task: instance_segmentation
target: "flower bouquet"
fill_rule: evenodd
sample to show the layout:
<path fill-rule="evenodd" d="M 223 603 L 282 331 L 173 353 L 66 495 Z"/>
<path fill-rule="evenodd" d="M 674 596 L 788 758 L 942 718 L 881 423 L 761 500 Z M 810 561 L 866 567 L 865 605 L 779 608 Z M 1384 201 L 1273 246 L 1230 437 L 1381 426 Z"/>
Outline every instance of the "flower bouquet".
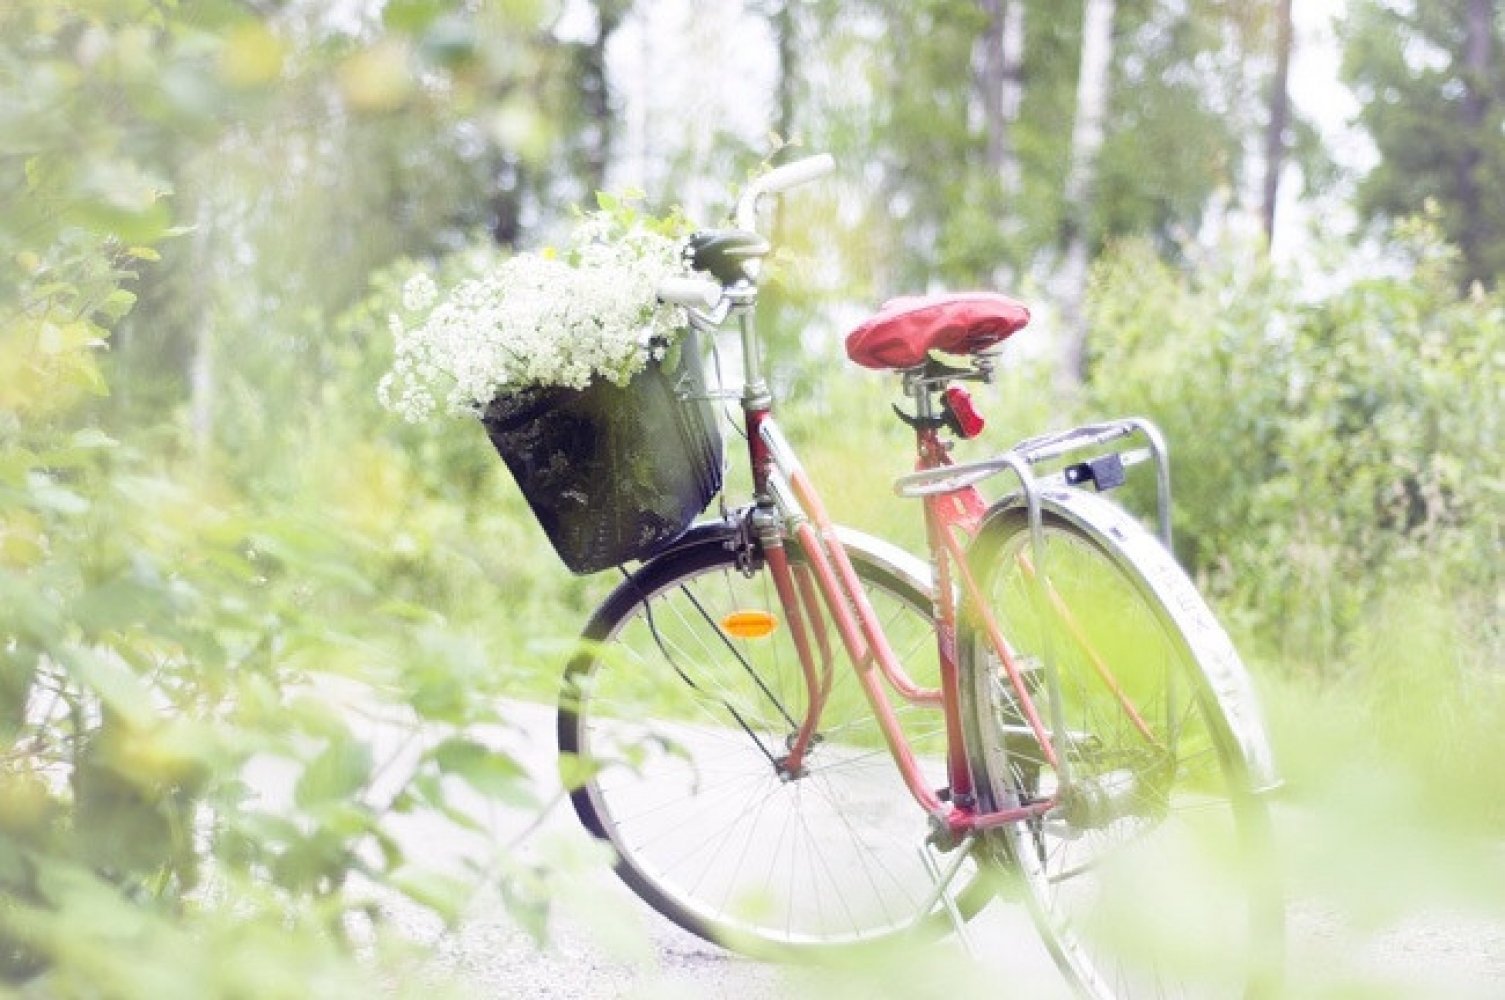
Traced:
<path fill-rule="evenodd" d="M 478 416 L 562 560 L 576 574 L 646 557 L 681 533 L 721 489 L 721 443 L 713 409 L 706 398 L 698 350 L 681 309 L 658 303 L 655 292 L 663 278 L 683 272 L 678 243 L 664 229 L 678 224 L 639 219 L 621 203 L 603 196 L 603 210 L 581 217 L 565 253 L 516 254 L 480 277 L 461 282 L 442 298 L 428 275 L 416 275 L 404 286 L 404 309 L 417 320 L 411 325 L 395 315 L 390 321 L 396 344 L 393 366 L 377 388 L 383 404 L 412 422 L 448 412 Z"/>

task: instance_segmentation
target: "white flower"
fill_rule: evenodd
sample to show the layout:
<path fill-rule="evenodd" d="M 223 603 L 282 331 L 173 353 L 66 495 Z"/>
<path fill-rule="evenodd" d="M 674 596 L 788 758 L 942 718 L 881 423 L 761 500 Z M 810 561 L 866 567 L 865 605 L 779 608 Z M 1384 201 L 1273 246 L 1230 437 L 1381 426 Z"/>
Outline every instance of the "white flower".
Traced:
<path fill-rule="evenodd" d="M 395 345 L 393 365 L 377 387 L 381 403 L 413 422 L 441 412 L 476 413 L 501 392 L 538 384 L 583 388 L 599 377 L 624 385 L 684 329 L 683 310 L 657 303 L 656 289 L 661 279 L 684 271 L 677 243 L 638 225 L 618 234 L 621 226 L 603 212 L 585 216 L 572 235 L 569 263 L 540 254 L 517 254 L 479 277 L 459 283 L 442 302 L 431 278 L 422 272 L 409 279 L 402 290 L 402 306 L 412 314 L 429 313 L 410 329 L 395 315 L 389 318 Z"/>
<path fill-rule="evenodd" d="M 410 312 L 420 312 L 429 308 L 437 298 L 438 290 L 431 277 L 423 272 L 418 272 L 409 278 L 402 289 L 402 302 L 404 309 Z"/>

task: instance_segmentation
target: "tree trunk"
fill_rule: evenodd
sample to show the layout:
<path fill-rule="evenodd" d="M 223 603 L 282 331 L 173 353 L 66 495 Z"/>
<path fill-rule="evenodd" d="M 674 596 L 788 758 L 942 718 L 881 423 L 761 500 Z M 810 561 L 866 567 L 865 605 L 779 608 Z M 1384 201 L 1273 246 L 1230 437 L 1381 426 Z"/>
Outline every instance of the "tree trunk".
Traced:
<path fill-rule="evenodd" d="M 1006 126 L 1004 155 L 999 166 L 1006 196 L 1017 194 L 1020 176 L 1018 159 L 1012 141 L 1012 128 L 1019 118 L 1023 95 L 1023 69 L 1025 38 L 1025 0 L 1013 0 L 1006 10 L 1003 25 L 1003 74 L 1002 113 Z"/>
<path fill-rule="evenodd" d="M 1273 244 L 1279 184 L 1286 151 L 1285 133 L 1289 125 L 1289 104 L 1288 81 L 1293 45 L 1292 0 L 1279 0 L 1276 31 L 1276 65 L 1271 84 L 1265 147 L 1265 168 L 1261 219 L 1268 247 Z"/>
<path fill-rule="evenodd" d="M 1486 277 L 1480 256 L 1487 236 L 1481 202 L 1480 173 L 1486 144 L 1491 141 L 1484 133 L 1489 111 L 1493 37 L 1494 0 L 1469 0 L 1467 7 L 1463 81 L 1465 88 L 1462 104 L 1462 119 L 1466 131 L 1464 153 L 1458 164 L 1458 183 L 1460 207 L 1465 220 L 1459 241 L 1466 265 L 1468 281 L 1482 280 Z"/>
<path fill-rule="evenodd" d="M 188 366 L 190 431 L 197 460 L 202 464 L 208 460 L 214 438 L 216 375 L 214 340 L 214 298 L 216 285 L 211 236 L 214 221 L 206 192 L 200 189 L 191 246 L 193 274 L 201 276 L 195 291 L 195 321 L 192 352 Z"/>
<path fill-rule="evenodd" d="M 1003 81 L 1004 77 L 1003 30 L 1007 0 L 978 0 L 985 17 L 983 29 L 975 47 L 973 84 L 981 110 L 985 163 L 995 172 L 1002 164 L 1007 143 L 1007 133 L 1003 119 Z"/>
<path fill-rule="evenodd" d="M 1063 341 L 1059 376 L 1061 389 L 1072 392 L 1085 380 L 1086 368 L 1087 328 L 1085 310 L 1092 219 L 1097 177 L 1097 159 L 1103 140 L 1112 62 L 1115 0 L 1085 0 L 1081 54 L 1069 165 L 1065 183 L 1062 228 L 1063 257 L 1060 270 Z"/>
<path fill-rule="evenodd" d="M 798 72 L 798 42 L 797 27 L 793 10 L 795 0 L 781 0 L 772 16 L 777 51 L 776 110 L 775 131 L 784 142 L 795 139 L 794 130 L 795 83 Z"/>
<path fill-rule="evenodd" d="M 1024 13 L 1024 0 L 978 0 L 987 20 L 978 42 L 974 68 L 974 85 L 982 114 L 986 164 L 999 180 L 1005 199 L 1017 193 L 1019 177 L 1011 132 L 1018 115 L 1022 96 L 1022 76 Z"/>
<path fill-rule="evenodd" d="M 607 47 L 612 36 L 630 11 L 632 0 L 597 0 L 594 4 L 598 28 L 593 39 L 584 49 L 579 78 L 581 107 L 589 132 L 583 155 L 583 179 L 591 192 L 605 189 L 615 136 L 615 122 L 606 63 Z"/>
<path fill-rule="evenodd" d="M 799 29 L 794 8 L 797 0 L 780 0 L 772 11 L 771 22 L 775 40 L 777 63 L 775 87 L 775 113 L 774 130 L 780 142 L 790 143 L 798 140 L 795 127 L 796 84 L 799 72 Z M 782 244 L 787 234 L 786 225 L 785 200 L 773 199 L 771 229 L 775 245 Z"/>

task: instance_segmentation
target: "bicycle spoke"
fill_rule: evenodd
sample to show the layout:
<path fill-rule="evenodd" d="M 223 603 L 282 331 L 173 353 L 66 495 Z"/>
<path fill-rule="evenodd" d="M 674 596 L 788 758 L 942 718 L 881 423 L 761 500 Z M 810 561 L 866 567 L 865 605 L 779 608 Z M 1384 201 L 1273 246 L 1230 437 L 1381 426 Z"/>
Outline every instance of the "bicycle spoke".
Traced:
<path fill-rule="evenodd" d="M 1198 665 L 1173 612 L 1136 581 L 1136 568 L 1061 518 L 1046 523 L 1043 562 L 1052 601 L 1036 602 L 1031 573 L 1020 556 L 1032 545 L 1023 516 L 993 537 L 983 582 L 991 609 L 1017 654 L 1039 665 L 1025 680 L 1045 719 L 1061 718 L 1065 729 L 1048 732 L 1072 776 L 1072 787 L 1059 787 L 1057 772 L 1021 720 L 1011 683 L 996 680 L 997 663 L 985 647 L 973 653 L 972 690 L 990 758 L 986 795 L 1056 803 L 1046 816 L 1005 828 L 1000 835 L 1054 955 L 1081 992 L 1094 997 L 1186 995 L 1242 996 L 1253 971 L 1269 897 L 1240 871 L 1249 856 L 1251 803 L 1230 765 L 1228 727 L 1198 674 Z M 1189 608 L 1197 598 L 1188 588 L 1177 601 Z"/>
<path fill-rule="evenodd" d="M 715 939 L 797 946 L 861 941 L 945 924 L 920 911 L 934 889 L 915 851 L 928 829 L 902 782 L 867 696 L 844 657 L 838 662 L 801 775 L 780 776 L 769 758 L 782 755 L 803 719 L 808 691 L 787 620 L 770 635 L 749 639 L 732 636 L 719 625 L 731 612 L 767 608 L 784 617 L 767 571 L 746 576 L 732 566 L 733 554 L 718 549 L 695 570 L 666 574 L 622 607 L 621 620 L 604 637 L 610 654 L 584 663 L 576 728 L 583 736 L 580 752 L 602 764 L 619 755 L 624 763 L 597 771 L 574 804 L 611 839 L 634 888 L 679 923 Z M 912 678 L 921 685 L 938 683 L 928 597 L 913 588 L 870 582 L 869 599 Z M 932 707 L 897 706 L 899 725 L 917 747 L 934 746 L 945 737 L 941 717 Z M 827 614 L 806 621 L 814 649 L 824 639 L 838 656 L 844 649 Z M 975 907 L 984 897 L 963 891 L 966 907 Z M 761 749 L 755 748 L 735 716 L 740 715 Z"/>

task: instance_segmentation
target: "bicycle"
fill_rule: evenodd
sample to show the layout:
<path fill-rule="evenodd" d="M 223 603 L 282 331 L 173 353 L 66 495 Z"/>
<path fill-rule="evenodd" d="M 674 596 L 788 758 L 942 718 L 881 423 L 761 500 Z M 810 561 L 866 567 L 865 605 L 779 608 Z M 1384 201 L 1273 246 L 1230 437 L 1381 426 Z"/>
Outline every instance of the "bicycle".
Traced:
<path fill-rule="evenodd" d="M 833 522 L 774 417 L 755 321 L 760 265 L 771 244 L 756 231 L 760 201 L 832 170 L 824 155 L 784 166 L 750 183 L 737 202 L 734 228 L 699 232 L 686 251 L 700 277 L 666 280 L 659 298 L 685 307 L 695 329 L 740 331 L 744 375 L 741 399 L 753 487 L 749 504 L 699 524 L 625 577 L 590 619 L 561 687 L 557 738 L 578 819 L 616 851 L 616 872 L 646 902 L 684 928 L 731 949 L 780 957 L 959 930 L 994 895 L 1023 896 L 1055 960 L 1075 988 L 1097 997 L 1176 987 L 1197 995 L 1268 990 L 1278 974 L 1283 909 L 1269 873 L 1270 835 L 1264 793 L 1278 783 L 1253 691 L 1230 641 L 1169 551 L 1170 478 L 1161 434 L 1145 420 L 1109 421 L 1027 440 L 988 460 L 953 463 L 945 436 L 973 437 L 981 426 L 961 382 L 993 380 L 999 345 L 1029 320 L 1022 306 L 999 295 L 937 296 L 893 302 L 847 339 L 848 354 L 866 367 L 897 370 L 912 408 L 917 464 L 895 487 L 924 506 L 929 561 Z M 1102 495 L 1143 462 L 1156 469 L 1159 538 Z M 977 484 L 1007 472 L 1016 489 L 988 505 Z"/>

